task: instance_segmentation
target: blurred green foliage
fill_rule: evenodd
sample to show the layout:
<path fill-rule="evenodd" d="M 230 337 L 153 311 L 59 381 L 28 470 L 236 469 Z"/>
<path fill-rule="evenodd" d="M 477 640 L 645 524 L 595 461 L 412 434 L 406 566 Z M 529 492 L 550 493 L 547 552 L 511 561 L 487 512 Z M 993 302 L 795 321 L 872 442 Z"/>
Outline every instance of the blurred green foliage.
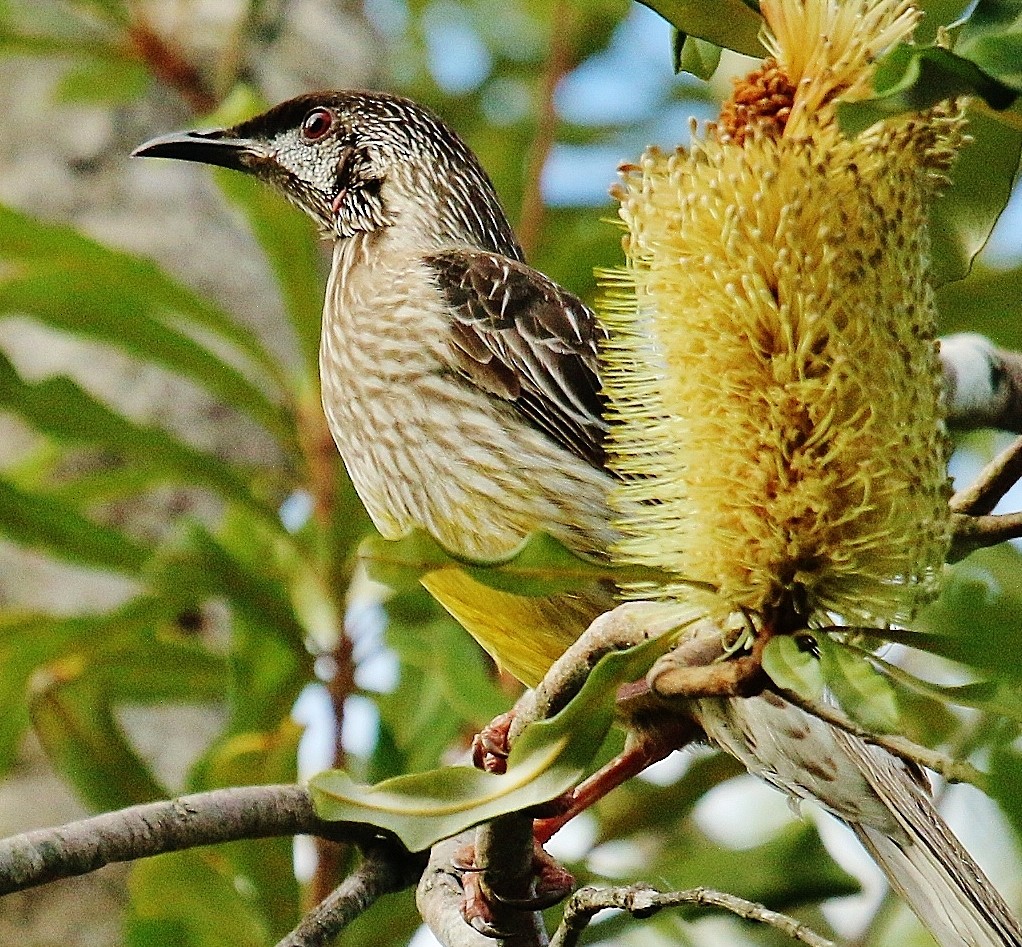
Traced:
<path fill-rule="evenodd" d="M 218 786 L 295 780 L 299 727 L 291 717 L 296 699 L 311 684 L 334 694 L 338 716 L 355 699 L 371 702 L 377 720 L 365 752 L 332 761 L 367 782 L 435 767 L 513 699 L 465 633 L 414 585 L 383 601 L 386 640 L 398 668 L 393 683 L 355 683 L 351 637 L 377 617 L 369 608 L 345 621 L 351 601 L 364 596 L 355 553 L 371 529 L 333 449 L 319 405 L 317 348 L 325 265 L 311 228 L 297 212 L 242 177 L 216 173 L 216 183 L 254 237 L 278 285 L 280 315 L 294 341 L 284 354 L 234 313 L 173 277 L 151 260 L 105 246 L 69 226 L 0 207 L 0 318 L 26 317 L 56 332 L 95 341 L 204 390 L 212 402 L 229 406 L 228 423 L 253 424 L 270 446 L 255 460 L 236 463 L 96 397 L 67 376 L 31 380 L 0 350 L 0 408 L 35 432 L 32 451 L 0 473 L 0 531 L 9 541 L 66 564 L 123 576 L 131 593 L 106 611 L 63 614 L 7 609 L 0 616 L 0 778 L 11 769 L 27 727 L 32 727 L 54 765 L 88 807 L 97 811 Z M 377 0 L 366 7 L 380 44 L 378 82 L 436 108 L 477 150 L 527 242 L 533 264 L 591 300 L 596 292 L 593 268 L 618 262 L 619 230 L 605 222 L 610 206 L 588 198 L 545 203 L 541 173 L 551 148 L 566 160 L 609 151 L 632 160 L 649 139 L 668 144 L 682 136 L 687 112 L 709 115 L 709 87 L 672 76 L 669 28 L 663 23 L 657 64 L 619 47 L 642 36 L 628 0 L 570 3 L 553 0 Z M 251 65 L 277 43 L 287 5 L 252 0 L 239 4 L 238 22 L 215 68 L 192 64 L 188 51 L 145 19 L 146 5 L 126 0 L 0 0 L 0 55 L 45 58 L 62 76 L 57 101 L 38 103 L 42 122 L 67 100 L 134 109 L 171 89 L 203 124 L 214 111 L 225 122 L 260 107 Z M 597 843 L 625 842 L 642 856 L 642 880 L 669 885 L 712 884 L 785 910 L 803 904 L 806 918 L 825 932 L 819 902 L 855 890 L 855 882 L 831 861 L 810 823 L 790 826 L 741 851 L 711 838 L 693 812 L 707 793 L 738 775 L 737 763 L 718 757 L 697 757 L 665 788 L 635 780 L 607 799 L 597 813 Z M 267 840 L 162 857 L 133 867 L 123 943 L 139 947 L 271 944 L 295 924 L 304 905 L 288 840 Z M 942 634 L 982 621 L 987 645 L 1016 640 L 1022 610 L 1022 563 L 1015 549 L 1001 549 L 959 565 L 951 593 L 925 617 L 925 626 Z M 123 727 L 120 708 L 205 704 L 223 715 L 223 728 L 190 770 L 185 786 L 165 786 Z M 1022 272 L 1017 258 L 1008 270 L 978 264 L 966 281 L 945 286 L 940 297 L 947 328 L 983 331 L 1004 344 L 1022 348 L 1017 310 Z M 1016 831 L 1022 833 L 1015 723 L 932 712 L 928 737 L 962 753 L 995 753 L 992 786 Z M 955 233 L 965 229 L 979 195 L 1002 206 L 1019 157 L 996 115 L 976 147 L 983 157 L 952 217 Z M 213 498 L 217 513 L 138 531 L 120 525 L 116 506 L 169 485 Z M 339 943 L 405 944 L 416 922 L 409 899 L 395 897 L 345 933 Z M 706 3 L 649 3 L 689 37 L 683 44 L 708 72 L 718 58 L 705 40 L 725 41 L 734 22 L 722 14 L 710 36 L 686 18 Z M 604 112 L 550 99 L 552 90 L 601 70 Z M 455 80 L 445 71 L 443 37 L 471 37 L 475 71 Z M 686 942 L 679 919 L 663 915 L 648 926 L 649 935 Z M 631 923 L 618 918 L 592 930 L 589 943 L 612 942 Z M 1018 661 L 984 667 L 1017 687 Z M 969 256 L 987 237 L 989 205 L 969 244 Z M 584 858 L 571 865 L 581 881 L 600 880 Z M 962 4 L 926 4 L 948 23 Z M 752 6 L 733 0 L 747 40 Z M 621 63 L 644 69 L 645 85 L 620 72 Z M 771 934 L 742 930 L 755 943 L 776 943 Z M 989 81 L 1009 83 L 1006 69 Z"/>

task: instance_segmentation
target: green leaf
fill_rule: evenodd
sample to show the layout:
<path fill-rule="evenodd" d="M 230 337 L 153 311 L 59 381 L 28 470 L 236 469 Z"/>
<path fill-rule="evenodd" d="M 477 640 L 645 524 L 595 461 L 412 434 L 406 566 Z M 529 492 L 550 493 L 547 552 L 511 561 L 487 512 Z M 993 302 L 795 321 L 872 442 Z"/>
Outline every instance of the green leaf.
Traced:
<path fill-rule="evenodd" d="M 1013 747 L 1002 744 L 994 749 L 992 754 L 988 787 L 991 796 L 998 801 L 1014 830 L 1017 839 L 1022 839 L 1022 794 L 1018 791 L 1022 783 L 1022 753 Z"/>
<path fill-rule="evenodd" d="M 843 708 L 852 718 L 872 730 L 883 733 L 897 732 L 899 722 L 899 712 L 896 693 L 889 681 L 876 671 L 864 656 L 826 635 L 818 635 L 817 639 L 821 656 L 820 663 L 824 678 Z"/>
<path fill-rule="evenodd" d="M 202 524 L 190 523 L 184 525 L 174 545 L 162 551 L 148 571 L 152 586 L 175 601 L 185 594 L 189 599 L 222 598 L 231 604 L 230 672 L 223 681 L 230 714 L 227 736 L 252 732 L 261 733 L 274 730 L 289 713 L 300 690 L 311 679 L 313 658 L 306 647 L 306 630 L 301 623 L 272 556 L 263 545 L 256 548 L 251 556 L 231 545 L 232 536 L 215 537 Z"/>
<path fill-rule="evenodd" d="M 411 851 L 420 851 L 475 824 L 554 799 L 580 781 L 613 722 L 616 692 L 619 685 L 642 675 L 656 657 L 672 645 L 670 633 L 622 652 L 605 656 L 594 669 L 580 692 L 555 717 L 531 724 L 513 746 L 505 775 L 495 775 L 461 765 L 393 779 L 368 787 L 356 784 L 340 769 L 319 774 L 309 782 L 319 816 L 329 820 L 366 822 L 396 833 Z"/>
<path fill-rule="evenodd" d="M 108 697 L 98 682 L 90 680 L 80 659 L 69 659 L 50 666 L 36 677 L 29 705 L 29 712 L 36 735 L 54 766 L 75 789 L 82 800 L 95 811 L 107 811 L 166 798 L 168 793 L 133 749 L 115 720 Z"/>
<path fill-rule="evenodd" d="M 146 360 L 165 365 L 203 384 L 274 432 L 294 437 L 278 406 L 264 396 L 261 387 L 190 338 L 187 333 L 206 332 L 227 345 L 282 392 L 290 387 L 284 370 L 253 333 L 216 306 L 177 283 L 150 260 L 108 248 L 65 225 L 40 222 L 0 204 L 0 258 L 14 265 L 0 270 L 0 308 L 19 308 L 64 330 L 90 336 L 121 347 Z"/>
<path fill-rule="evenodd" d="M 238 878 L 229 860 L 224 858 L 220 850 L 199 849 L 136 862 L 132 867 L 129 883 L 131 898 L 128 910 L 126 941 L 132 947 L 264 947 L 276 939 L 268 927 L 252 892 L 246 895 L 246 879 Z"/>
<path fill-rule="evenodd" d="M 824 689 L 824 679 L 820 660 L 812 653 L 802 647 L 798 638 L 790 635 L 779 635 L 770 639 L 763 652 L 762 663 L 763 669 L 775 684 L 782 688 L 793 691 L 808 699 L 817 700 L 822 696 Z"/>
<path fill-rule="evenodd" d="M 19 545 L 45 552 L 62 560 L 90 567 L 137 575 L 153 552 L 117 530 L 98 524 L 84 516 L 72 505 L 53 496 L 21 490 L 6 479 L 0 478 L 0 533 Z"/>
<path fill-rule="evenodd" d="M 935 41 L 941 30 L 959 22 L 967 12 L 972 5 L 972 0 L 920 0 L 914 5 L 924 14 L 912 37 L 917 44 L 929 44 Z"/>
<path fill-rule="evenodd" d="M 30 678 L 37 668 L 74 655 L 87 662 L 93 654 L 105 649 L 139 650 L 141 642 L 152 637 L 157 630 L 173 622 L 175 615 L 173 607 L 165 600 L 142 596 L 108 613 L 79 615 L 63 618 L 42 614 L 17 615 L 8 613 L 0 618 L 0 667 L 4 668 L 0 680 L 0 775 L 14 762 L 21 735 L 28 724 L 26 696 Z M 149 675 L 151 679 L 153 667 L 162 665 L 150 662 Z M 150 681 L 150 685 L 158 691 L 161 683 Z"/>
<path fill-rule="evenodd" d="M 252 332 L 206 298 L 196 294 L 172 278 L 151 260 L 106 246 L 88 237 L 69 225 L 42 221 L 0 204 L 0 257 L 14 263 L 48 263 L 80 273 L 80 280 L 100 279 L 118 293 L 140 303 L 143 312 L 151 312 L 168 324 L 203 329 L 235 347 L 272 378 L 283 384 L 287 381 L 277 361 Z"/>
<path fill-rule="evenodd" d="M 305 631 L 298 620 L 286 589 L 278 576 L 268 569 L 272 562 L 264 563 L 263 570 L 256 569 L 215 537 L 202 525 L 194 522 L 184 525 L 176 545 L 161 552 L 148 571 L 151 584 L 170 595 L 182 588 L 191 596 L 204 597 L 223 596 L 237 609 L 263 628 L 263 633 L 281 643 L 287 651 L 305 655 Z"/>
<path fill-rule="evenodd" d="M 682 33 L 704 40 L 723 48 L 731 49 L 749 56 L 762 57 L 766 51 L 758 37 L 763 23 L 756 0 L 638 0 L 644 5 L 654 10 Z"/>
<path fill-rule="evenodd" d="M 926 650 L 1015 683 L 1022 681 L 1022 650 L 1006 646 L 1018 637 L 1022 601 L 1022 588 L 1017 580 L 1022 556 L 1006 543 L 1003 547 L 977 552 L 955 567 L 938 600 L 922 611 L 915 622 L 920 632 L 897 632 L 893 630 L 878 633 L 886 639 Z"/>
<path fill-rule="evenodd" d="M 641 779 L 630 780 L 617 790 L 603 799 L 600 804 L 600 841 L 638 832 L 653 832 L 657 837 L 680 838 L 690 825 L 689 820 L 693 810 L 704 796 L 717 786 L 735 777 L 747 775 L 747 770 L 737 759 L 726 753 L 714 753 L 706 755 L 692 755 L 683 775 L 669 786 L 656 785 Z"/>
<path fill-rule="evenodd" d="M 388 619 L 386 634 L 387 640 L 403 662 L 420 670 L 426 678 L 440 688 L 449 712 L 477 730 L 506 708 L 507 695 L 493 679 L 491 662 L 461 626 L 442 610 L 420 585 L 409 594 L 417 594 L 429 599 L 430 615 L 406 620 L 391 599 L 385 603 Z"/>
<path fill-rule="evenodd" d="M 398 540 L 391 541 L 374 534 L 363 541 L 359 553 L 371 577 L 395 589 L 406 589 L 417 584 L 420 576 L 454 566 L 463 570 L 475 580 L 492 588 L 525 596 L 544 596 L 575 589 L 589 582 L 621 576 L 622 572 L 607 565 L 580 558 L 547 534 L 539 532 L 530 534 L 519 547 L 507 556 L 488 561 L 472 560 L 448 552 L 425 531 L 417 528 Z"/>
<path fill-rule="evenodd" d="M 200 703 L 222 703 L 225 698 L 225 686 L 229 665 L 224 655 L 214 653 L 193 641 L 151 639 L 118 649 L 102 648 L 84 668 L 82 673 L 95 687 L 100 688 L 110 702 L 117 705 L 128 703 L 138 706 L 150 706 L 167 703 L 195 704 Z"/>
<path fill-rule="evenodd" d="M 707 82 L 713 76 L 719 64 L 722 51 L 721 47 L 711 42 L 687 35 L 675 29 L 673 43 L 673 61 L 675 73 L 686 72 Z"/>
<path fill-rule="evenodd" d="M 126 25 L 129 21 L 131 15 L 125 0 L 70 0 L 70 4 L 81 8 L 107 21 L 117 25 Z"/>
<path fill-rule="evenodd" d="M 955 53 L 976 64 L 978 68 L 1004 86 L 1022 93 L 1022 11 L 1017 0 L 979 0 L 974 11 L 961 29 L 954 46 Z"/>
<path fill-rule="evenodd" d="M 15 55 L 49 57 L 72 56 L 87 59 L 101 59 L 105 61 L 123 60 L 126 56 L 124 50 L 113 43 L 105 42 L 98 36 L 69 36 L 58 34 L 30 33 L 17 31 L 6 24 L 0 22 L 0 55 Z"/>
<path fill-rule="evenodd" d="M 815 827 L 810 823 L 796 822 L 786 826 L 763 844 L 737 851 L 699 836 L 693 838 L 684 858 L 665 859 L 657 866 L 671 889 L 681 889 L 703 885 L 721 889 L 780 910 L 828 898 L 858 893 L 861 889 L 857 880 L 837 864 L 828 854 Z"/>
<path fill-rule="evenodd" d="M 92 444 L 129 455 L 134 462 L 163 480 L 174 479 L 207 487 L 242 505 L 275 526 L 280 526 L 275 510 L 254 497 L 248 485 L 231 466 L 211 455 L 187 446 L 162 429 L 133 423 L 95 398 L 70 379 L 60 376 L 33 383 L 24 381 L 7 358 L 0 351 L 0 408 L 16 412 L 28 423 L 43 433 L 66 442 Z"/>
<path fill-rule="evenodd" d="M 291 431 L 280 408 L 238 370 L 185 333 L 163 322 L 154 301 L 143 288 L 123 284 L 115 272 L 98 272 L 60 260 L 45 260 L 22 264 L 0 278 L 0 312 L 27 314 L 61 331 L 96 339 L 113 345 L 149 363 L 160 364 L 198 383 L 226 403 L 245 413 L 279 437 L 291 437 Z"/>
<path fill-rule="evenodd" d="M 887 661 L 870 653 L 867 657 L 897 682 L 940 703 L 969 707 L 991 714 L 1007 717 L 1022 722 L 1022 695 L 1017 688 L 999 680 L 979 681 L 961 685 L 938 685 L 922 679 Z"/>
<path fill-rule="evenodd" d="M 839 122 L 847 135 L 854 136 L 882 119 L 913 111 L 921 111 L 959 95 L 978 95 L 994 109 L 1004 109 L 1011 105 L 1016 96 L 1013 91 L 990 77 L 973 62 L 944 47 L 936 46 L 918 46 L 904 43 L 898 45 L 878 62 L 873 80 L 875 96 L 861 101 L 841 103 L 838 107 Z"/>
<path fill-rule="evenodd" d="M 932 207 L 930 217 L 931 251 L 936 286 L 962 279 L 968 274 L 973 260 L 986 244 L 997 221 L 1009 200 L 1022 153 L 1022 127 L 1014 127 L 974 106 L 968 109 L 969 131 L 972 141 L 964 147 L 950 173 L 951 184 Z"/>

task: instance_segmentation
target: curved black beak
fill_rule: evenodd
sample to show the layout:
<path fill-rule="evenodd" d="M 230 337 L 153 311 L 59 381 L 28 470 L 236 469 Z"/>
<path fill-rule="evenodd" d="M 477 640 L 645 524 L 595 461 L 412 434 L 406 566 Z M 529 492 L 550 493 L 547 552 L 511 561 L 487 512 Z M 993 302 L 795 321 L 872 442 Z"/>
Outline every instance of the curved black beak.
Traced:
<path fill-rule="evenodd" d="M 203 163 L 241 171 L 250 171 L 255 163 L 268 157 L 264 149 L 254 140 L 231 137 L 231 129 L 217 129 L 203 132 L 190 131 L 170 133 L 153 139 L 141 145 L 132 152 L 132 157 L 158 157 Z"/>

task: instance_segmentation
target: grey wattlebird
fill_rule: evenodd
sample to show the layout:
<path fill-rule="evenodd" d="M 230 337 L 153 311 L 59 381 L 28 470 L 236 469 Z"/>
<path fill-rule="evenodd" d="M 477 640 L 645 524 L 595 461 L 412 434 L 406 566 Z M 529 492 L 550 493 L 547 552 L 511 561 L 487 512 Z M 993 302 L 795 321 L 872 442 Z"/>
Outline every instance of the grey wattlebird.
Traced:
<path fill-rule="evenodd" d="M 604 423 L 596 354 L 603 332 L 590 309 L 527 264 L 488 177 L 463 141 L 431 112 L 407 99 L 381 93 L 327 92 L 301 96 L 229 129 L 169 134 L 140 146 L 135 155 L 181 159 L 236 169 L 270 183 L 310 215 L 334 247 L 322 327 L 321 368 L 325 415 L 353 482 L 377 528 L 388 538 L 422 527 L 449 550 L 477 560 L 509 554 L 531 531 L 544 530 L 580 553 L 602 555 L 615 536 L 606 496 L 614 480 L 603 464 Z M 752 771 L 794 797 L 813 799 L 850 825 L 918 916 L 944 947 L 1022 944 L 1022 932 L 1008 908 L 930 804 L 924 778 L 895 758 L 840 731 L 770 694 L 699 701 L 692 712 L 709 739 L 734 755 Z M 539 600 L 491 590 L 450 569 L 451 574 L 426 586 L 474 634 L 497 661 L 532 686 L 558 655 L 614 600 L 610 590 L 597 585 Z"/>

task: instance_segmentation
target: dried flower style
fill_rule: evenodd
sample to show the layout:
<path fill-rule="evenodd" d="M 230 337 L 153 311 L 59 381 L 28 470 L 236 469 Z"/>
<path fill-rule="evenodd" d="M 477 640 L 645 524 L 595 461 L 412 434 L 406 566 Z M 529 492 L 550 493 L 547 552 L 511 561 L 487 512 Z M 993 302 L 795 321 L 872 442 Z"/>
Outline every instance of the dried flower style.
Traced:
<path fill-rule="evenodd" d="M 837 126 L 836 103 L 869 95 L 872 62 L 883 50 L 911 35 L 919 14 L 904 0 L 762 0 L 770 59 L 737 86 L 720 119 L 687 151 L 647 151 L 639 165 L 622 168 L 621 216 L 626 225 L 627 268 L 608 275 L 605 318 L 612 337 L 604 358 L 613 425 L 609 443 L 613 466 L 624 478 L 614 497 L 624 537 L 616 550 L 620 560 L 663 568 L 680 579 L 663 594 L 691 599 L 689 581 L 717 588 L 716 607 L 768 616 L 796 613 L 809 624 L 842 620 L 857 623 L 904 620 L 932 593 L 949 544 L 948 491 L 926 214 L 964 137 L 960 109 L 950 106 L 878 123 L 855 138 L 846 138 Z"/>

